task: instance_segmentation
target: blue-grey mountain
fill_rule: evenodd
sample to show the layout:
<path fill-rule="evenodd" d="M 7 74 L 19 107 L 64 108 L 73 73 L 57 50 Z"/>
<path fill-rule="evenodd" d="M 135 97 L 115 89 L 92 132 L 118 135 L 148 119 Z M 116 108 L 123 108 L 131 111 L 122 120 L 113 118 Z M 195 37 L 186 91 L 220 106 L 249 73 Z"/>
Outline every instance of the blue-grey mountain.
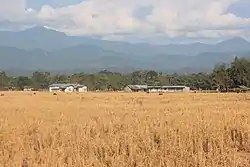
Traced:
<path fill-rule="evenodd" d="M 52 71 L 79 71 L 94 72 L 103 69 L 108 69 L 119 72 L 127 72 L 138 69 L 152 69 L 167 72 L 193 72 L 210 70 L 218 63 L 228 63 L 236 56 L 250 56 L 250 43 L 242 38 L 233 38 L 213 45 L 200 43 L 163 45 L 160 46 L 143 43 L 135 43 L 107 41 L 97 38 L 77 36 L 68 36 L 64 33 L 40 27 L 35 27 L 24 31 L 16 32 L 0 31 L 0 70 L 8 70 L 12 72 L 16 69 L 27 71 L 40 69 Z"/>

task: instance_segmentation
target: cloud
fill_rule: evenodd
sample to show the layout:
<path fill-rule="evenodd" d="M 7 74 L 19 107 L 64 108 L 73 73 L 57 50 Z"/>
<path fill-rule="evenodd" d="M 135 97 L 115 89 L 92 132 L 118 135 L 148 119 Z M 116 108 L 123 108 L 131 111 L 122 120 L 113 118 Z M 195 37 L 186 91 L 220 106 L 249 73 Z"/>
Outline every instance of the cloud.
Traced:
<path fill-rule="evenodd" d="M 29 8 L 26 8 L 26 1 L 24 0 L 0 0 L 0 21 L 25 21 L 30 17 L 34 16 L 35 12 L 35 11 Z"/>
<path fill-rule="evenodd" d="M 250 16 L 250 11 L 249 9 L 250 5 L 250 1 L 248 0 L 241 0 L 237 2 L 232 5 L 228 8 L 228 12 L 235 14 L 235 15 L 240 17 L 249 18 Z"/>
<path fill-rule="evenodd" d="M 37 10 L 41 8 L 42 6 L 47 5 L 54 7 L 57 7 L 66 6 L 79 3 L 83 1 L 84 0 L 27 0 L 27 6 L 31 7 L 32 8 Z"/>
<path fill-rule="evenodd" d="M 125 33 L 135 33 L 140 30 L 140 31 L 144 31 L 148 29 L 148 25 L 144 24 L 144 25 L 138 20 L 133 16 L 134 7 L 126 6 L 128 4 L 125 2 L 116 1 L 96 0 L 89 0 L 81 3 L 81 4 L 64 7 L 55 9 L 47 6 L 44 6 L 38 13 L 38 17 L 43 20 L 48 21 L 59 21 L 63 25 L 61 25 L 63 30 L 68 32 L 72 34 L 102 34 Z M 70 24 L 63 24 L 65 22 L 63 21 L 70 22 Z"/>
<path fill-rule="evenodd" d="M 233 36 L 238 35 L 244 36 L 245 31 L 249 36 L 250 18 L 237 15 L 229 10 L 232 6 L 242 4 L 239 2 L 247 0 L 185 0 L 129 0 L 125 1 L 121 0 L 86 0 L 77 4 L 60 7 L 54 7 L 47 5 L 42 6 L 38 11 L 28 9 L 25 0 L 0 0 L 0 19 L 16 20 L 31 23 L 43 24 L 65 32 L 72 35 L 95 35 L 108 36 L 114 38 L 128 35 L 133 36 L 153 36 L 157 34 L 171 38 L 180 37 L 180 36 L 195 37 L 201 36 L 202 37 L 217 37 L 229 35 Z M 7 7 L 1 7 L 1 4 L 7 4 Z"/>
<path fill-rule="evenodd" d="M 61 25 L 63 30 L 71 34 L 118 34 L 125 33 L 142 34 L 162 33 L 172 37 L 188 34 L 190 30 L 193 32 L 197 31 L 212 30 L 237 29 L 241 27 L 245 27 L 250 25 L 250 18 L 240 18 L 231 13 L 225 13 L 230 6 L 235 3 L 235 0 L 191 0 L 187 1 L 179 0 L 140 0 L 134 1 L 130 0 L 126 1 L 116 0 L 88 0 L 79 4 L 60 8 L 53 8 L 45 6 L 39 11 L 38 15 L 41 19 L 57 21 L 63 23 L 62 19 L 72 23 Z M 136 17 L 134 14 L 142 9 L 150 6 L 150 12 L 143 14 L 143 19 Z"/>

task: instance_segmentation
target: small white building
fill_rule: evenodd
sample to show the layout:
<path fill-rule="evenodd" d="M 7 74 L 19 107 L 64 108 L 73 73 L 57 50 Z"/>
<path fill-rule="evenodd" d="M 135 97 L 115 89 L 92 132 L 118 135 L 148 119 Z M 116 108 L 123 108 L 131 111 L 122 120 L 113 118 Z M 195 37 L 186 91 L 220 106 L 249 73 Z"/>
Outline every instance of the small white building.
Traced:
<path fill-rule="evenodd" d="M 77 88 L 78 92 L 87 92 L 87 88 L 88 87 L 85 86 Z"/>
<path fill-rule="evenodd" d="M 49 86 L 49 92 L 68 92 L 66 93 L 75 92 L 87 92 L 87 87 L 83 85 L 77 84 L 53 84 Z"/>
<path fill-rule="evenodd" d="M 31 86 L 24 86 L 23 91 L 34 91 L 34 88 Z"/>

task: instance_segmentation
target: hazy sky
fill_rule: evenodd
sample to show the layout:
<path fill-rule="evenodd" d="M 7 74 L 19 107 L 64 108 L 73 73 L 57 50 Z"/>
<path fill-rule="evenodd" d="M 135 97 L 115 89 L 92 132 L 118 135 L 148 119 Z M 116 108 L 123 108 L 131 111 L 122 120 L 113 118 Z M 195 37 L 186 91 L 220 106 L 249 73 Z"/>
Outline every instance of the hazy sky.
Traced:
<path fill-rule="evenodd" d="M 0 24 L 1 28 L 7 27 L 8 29 L 21 28 L 33 25 L 42 25 L 57 29 L 71 35 L 97 35 L 101 36 L 105 39 L 120 40 L 126 39 L 133 40 L 141 39 L 158 41 L 157 39 L 167 38 L 180 39 L 188 38 L 203 39 L 210 39 L 240 36 L 250 39 L 250 0 L 84 0 L 86 1 L 78 0 L 0 0 Z"/>

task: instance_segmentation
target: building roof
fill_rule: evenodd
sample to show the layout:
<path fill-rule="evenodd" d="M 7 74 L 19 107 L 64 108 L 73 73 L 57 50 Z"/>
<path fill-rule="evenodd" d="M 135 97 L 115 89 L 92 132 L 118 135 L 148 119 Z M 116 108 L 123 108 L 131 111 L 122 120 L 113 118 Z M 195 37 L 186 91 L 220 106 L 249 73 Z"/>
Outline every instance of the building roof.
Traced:
<path fill-rule="evenodd" d="M 239 86 L 239 88 L 245 90 L 249 90 L 250 88 L 247 87 L 243 85 Z"/>
<path fill-rule="evenodd" d="M 175 88 L 186 88 L 186 86 L 148 86 L 148 88 L 164 88 L 162 89 L 166 88 L 164 89 L 170 88 L 174 89 Z"/>
<path fill-rule="evenodd" d="M 25 89 L 34 88 L 32 86 L 26 86 L 22 87 Z"/>
<path fill-rule="evenodd" d="M 129 88 L 135 90 L 150 89 L 161 89 L 159 88 L 164 89 L 171 89 L 172 88 L 173 89 L 178 88 L 176 89 L 180 88 L 184 88 L 183 89 L 187 87 L 185 86 L 155 86 L 141 85 L 128 85 Z"/>
<path fill-rule="evenodd" d="M 129 88 L 135 90 L 147 89 L 148 86 L 146 85 L 128 85 Z"/>
<path fill-rule="evenodd" d="M 71 86 L 75 87 L 73 88 L 86 87 L 83 85 L 79 84 L 75 84 L 67 83 L 69 84 L 60 83 L 57 83 L 49 85 L 49 87 L 54 87 L 65 88 Z"/>

